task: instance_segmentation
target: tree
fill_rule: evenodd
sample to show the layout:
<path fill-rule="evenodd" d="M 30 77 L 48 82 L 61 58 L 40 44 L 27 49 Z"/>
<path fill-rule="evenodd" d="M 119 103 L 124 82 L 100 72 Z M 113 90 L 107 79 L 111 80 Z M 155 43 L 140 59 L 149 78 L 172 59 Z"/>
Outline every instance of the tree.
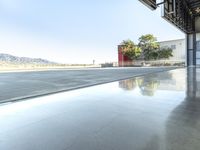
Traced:
<path fill-rule="evenodd" d="M 130 40 L 124 40 L 121 44 L 122 49 L 122 53 L 126 56 L 130 58 L 132 60 L 137 59 L 141 56 L 141 52 L 142 52 L 141 48 L 134 44 L 134 42 Z"/>
<path fill-rule="evenodd" d="M 173 53 L 172 55 L 173 51 L 171 48 L 161 48 L 158 52 L 158 58 L 161 59 L 170 59 L 168 58 L 173 57 Z"/>
<path fill-rule="evenodd" d="M 155 37 L 151 34 L 145 34 L 147 35 L 142 35 L 139 39 L 139 43 L 138 45 L 142 50 L 143 59 L 148 60 L 153 60 L 151 59 L 155 60 L 158 59 L 158 52 L 160 47 L 158 42 L 157 41 L 156 37 Z"/>

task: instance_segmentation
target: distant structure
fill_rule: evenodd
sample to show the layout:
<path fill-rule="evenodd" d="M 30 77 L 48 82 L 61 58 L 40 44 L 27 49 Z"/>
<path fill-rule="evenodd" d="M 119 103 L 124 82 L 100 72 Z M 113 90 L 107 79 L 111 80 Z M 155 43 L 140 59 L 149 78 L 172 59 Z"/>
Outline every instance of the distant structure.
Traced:
<path fill-rule="evenodd" d="M 185 39 L 179 39 L 175 40 L 163 41 L 159 42 L 161 48 L 171 48 L 173 51 L 173 57 L 170 57 L 169 60 L 178 61 L 186 61 L 186 43 Z"/>
<path fill-rule="evenodd" d="M 132 64 L 132 60 L 126 56 L 122 53 L 122 47 L 120 44 L 118 47 L 118 66 L 120 67 L 131 66 Z"/>
<path fill-rule="evenodd" d="M 186 43 L 185 39 L 179 39 L 175 40 L 163 41 L 159 42 L 161 48 L 171 48 L 173 51 L 173 57 L 170 57 L 169 60 L 174 61 L 178 61 L 182 62 L 186 61 L 186 50 L 185 52 L 186 47 Z M 121 67 L 129 66 L 133 65 L 133 61 L 122 53 L 122 47 L 120 44 L 118 47 L 118 66 Z"/>

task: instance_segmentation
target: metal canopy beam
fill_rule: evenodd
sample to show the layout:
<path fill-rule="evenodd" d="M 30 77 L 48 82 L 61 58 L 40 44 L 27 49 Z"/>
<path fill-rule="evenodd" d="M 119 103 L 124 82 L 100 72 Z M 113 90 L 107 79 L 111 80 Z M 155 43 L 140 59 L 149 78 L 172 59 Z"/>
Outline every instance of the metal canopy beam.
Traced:
<path fill-rule="evenodd" d="M 152 10 L 155 10 L 157 7 L 156 0 L 138 0 L 141 2 Z"/>

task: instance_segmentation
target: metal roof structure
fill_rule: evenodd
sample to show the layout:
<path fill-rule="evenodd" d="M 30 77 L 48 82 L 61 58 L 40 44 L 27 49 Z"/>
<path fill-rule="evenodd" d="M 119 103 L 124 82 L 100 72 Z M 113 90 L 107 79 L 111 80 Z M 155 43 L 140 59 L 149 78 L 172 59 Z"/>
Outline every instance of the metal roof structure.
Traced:
<path fill-rule="evenodd" d="M 194 16 L 200 16 L 200 0 L 186 0 L 186 4 L 187 4 L 190 10 Z"/>
<path fill-rule="evenodd" d="M 157 4 L 157 0 L 138 0 L 153 10 L 155 10 L 158 6 L 162 4 L 162 17 L 171 23 L 176 26 L 184 32 L 188 34 L 191 33 L 195 32 L 195 19 L 200 16 L 200 0 L 163 0 L 162 2 L 158 3 Z"/>
<path fill-rule="evenodd" d="M 154 10 L 158 7 L 157 6 L 156 0 L 138 0 L 148 7 L 153 10 Z"/>

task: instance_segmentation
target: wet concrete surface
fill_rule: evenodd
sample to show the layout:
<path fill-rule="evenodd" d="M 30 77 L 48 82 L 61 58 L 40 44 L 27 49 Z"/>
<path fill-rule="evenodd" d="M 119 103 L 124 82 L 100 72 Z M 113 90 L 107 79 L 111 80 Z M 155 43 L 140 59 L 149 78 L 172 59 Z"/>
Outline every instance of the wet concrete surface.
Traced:
<path fill-rule="evenodd" d="M 22 72 L 4 73 L 0 73 L 0 87 L 1 91 L 0 96 L 0 103 L 2 102 L 13 101 L 22 99 L 30 97 L 39 96 L 51 93 L 60 92 L 93 85 L 109 82 L 132 77 L 137 76 L 143 74 L 161 71 L 172 69 L 171 67 L 165 67 L 161 68 L 129 68 L 95 69 L 88 69 L 60 70 L 44 71 Z"/>
<path fill-rule="evenodd" d="M 106 84 L 56 94 L 3 105 L 0 106 L 0 149 L 5 150 L 196 150 L 200 149 L 200 69 L 189 68 L 187 69 L 179 69 L 166 72 L 157 73 Z"/>

